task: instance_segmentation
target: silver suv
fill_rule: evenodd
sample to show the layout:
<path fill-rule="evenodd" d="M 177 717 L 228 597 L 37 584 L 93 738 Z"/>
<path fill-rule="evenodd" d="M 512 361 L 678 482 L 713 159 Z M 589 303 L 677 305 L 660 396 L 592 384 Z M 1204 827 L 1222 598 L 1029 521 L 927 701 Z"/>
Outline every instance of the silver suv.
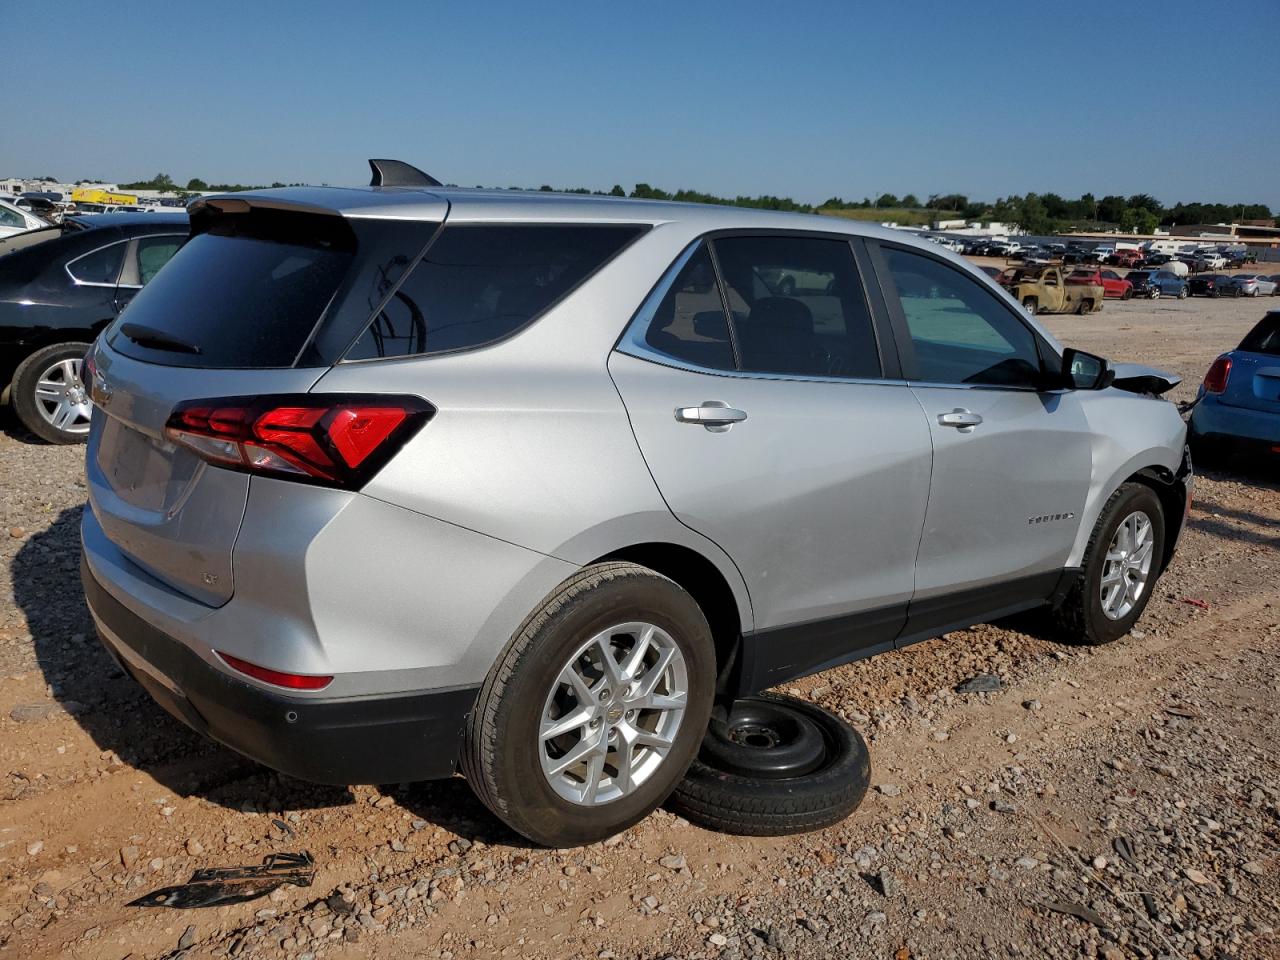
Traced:
<path fill-rule="evenodd" d="M 957 256 L 909 235 L 842 220 L 723 207 L 445 188 L 405 177 L 402 186 L 271 190 L 196 201 L 190 240 L 101 337 L 87 360 L 95 404 L 87 460 L 90 507 L 83 516 L 83 583 L 104 643 L 168 711 L 235 750 L 293 776 L 330 783 L 395 783 L 464 773 L 482 800 L 518 832 L 552 846 L 588 843 L 635 824 L 672 792 L 698 751 L 714 704 L 991 618 L 1044 606 L 1076 640 L 1103 643 L 1129 631 L 1171 556 L 1192 489 L 1184 426 L 1174 406 L 1154 395 L 1173 381 L 1063 348 L 996 285 Z"/>

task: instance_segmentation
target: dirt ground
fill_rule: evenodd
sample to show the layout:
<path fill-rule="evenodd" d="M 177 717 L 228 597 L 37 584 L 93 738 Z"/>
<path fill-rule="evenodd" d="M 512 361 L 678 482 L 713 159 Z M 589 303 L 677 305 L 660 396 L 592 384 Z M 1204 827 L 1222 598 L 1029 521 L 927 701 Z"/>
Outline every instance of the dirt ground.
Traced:
<path fill-rule="evenodd" d="M 29 443 L 6 418 L 0 440 L 0 958 L 329 957 L 735 958 L 740 957 L 1280 957 L 1280 488 L 1273 468 L 1214 470 L 1198 477 L 1195 506 L 1178 553 L 1132 637 L 1098 650 L 1061 647 L 1017 625 L 982 626 L 812 677 L 786 689 L 843 713 L 871 742 L 875 787 L 859 811 L 839 826 L 801 837 L 765 840 L 714 835 L 663 811 L 610 842 L 564 853 L 531 848 L 489 816 L 460 779 L 432 785 L 324 788 L 280 777 L 190 733 L 117 672 L 95 642 L 77 585 L 78 518 L 85 494 L 80 451 Z M 1214 356 L 1234 346 L 1270 300 L 1109 302 L 1098 315 L 1044 318 L 1066 344 L 1176 371 L 1186 379 L 1173 398 L 1186 402 Z M 270 852 L 300 849 L 313 853 L 319 869 L 311 887 L 286 887 L 259 901 L 203 910 L 144 909 L 125 905 L 148 890 L 186 880 L 197 867 L 255 863 Z M 956 684 L 982 673 L 1001 678 L 995 693 L 959 694 Z"/>

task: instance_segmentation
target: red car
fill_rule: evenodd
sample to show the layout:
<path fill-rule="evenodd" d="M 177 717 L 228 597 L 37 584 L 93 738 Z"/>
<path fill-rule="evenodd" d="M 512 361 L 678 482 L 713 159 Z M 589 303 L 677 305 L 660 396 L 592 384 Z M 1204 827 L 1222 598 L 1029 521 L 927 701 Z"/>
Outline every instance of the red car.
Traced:
<path fill-rule="evenodd" d="M 1106 259 L 1105 263 L 1128 268 L 1133 268 L 1143 261 L 1144 255 L 1142 251 L 1134 249 L 1123 249 L 1115 252 Z"/>
<path fill-rule="evenodd" d="M 1072 271 L 1066 278 L 1066 283 L 1089 283 L 1103 286 L 1105 298 L 1131 299 L 1133 292 L 1132 283 L 1111 270 L 1099 269 L 1078 269 Z"/>

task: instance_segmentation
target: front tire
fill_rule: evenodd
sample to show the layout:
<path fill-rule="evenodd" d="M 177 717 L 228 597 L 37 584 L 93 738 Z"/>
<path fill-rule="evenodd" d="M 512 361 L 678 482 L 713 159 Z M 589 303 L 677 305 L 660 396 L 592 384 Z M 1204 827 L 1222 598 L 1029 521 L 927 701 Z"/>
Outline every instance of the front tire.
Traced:
<path fill-rule="evenodd" d="M 1159 287 L 1152 287 L 1150 293 L 1150 299 L 1155 300 L 1160 299 L 1161 295 L 1161 291 Z"/>
<path fill-rule="evenodd" d="M 561 585 L 526 620 L 488 674 L 468 721 L 462 759 L 463 773 L 481 801 L 515 831 L 545 846 L 570 847 L 602 840 L 634 825 L 662 803 L 686 772 L 707 729 L 717 665 L 711 631 L 698 604 L 679 585 L 649 569 L 631 563 L 609 562 L 589 566 Z"/>
<path fill-rule="evenodd" d="M 81 363 L 90 345 L 86 343 L 72 342 L 47 346 L 30 355 L 17 367 L 12 380 L 11 402 L 18 418 L 31 433 L 50 444 L 69 444 L 86 442 L 89 432 L 91 405 L 87 389 L 80 379 Z"/>
<path fill-rule="evenodd" d="M 1162 506 L 1153 489 L 1138 483 L 1128 483 L 1121 486 L 1104 505 L 1087 546 L 1081 570 L 1062 603 L 1053 611 L 1058 633 L 1068 642 L 1096 645 L 1112 642 L 1128 633 L 1145 608 L 1161 570 L 1165 533 L 1165 520 Z"/>

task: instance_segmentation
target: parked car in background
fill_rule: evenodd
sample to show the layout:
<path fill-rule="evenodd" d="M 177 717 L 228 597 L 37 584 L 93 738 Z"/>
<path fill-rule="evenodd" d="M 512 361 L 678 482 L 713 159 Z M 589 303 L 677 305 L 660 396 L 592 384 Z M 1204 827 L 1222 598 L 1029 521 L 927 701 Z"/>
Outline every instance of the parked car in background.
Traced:
<path fill-rule="evenodd" d="M 1070 284 L 1084 284 L 1103 287 L 1105 297 L 1128 300 L 1133 296 L 1133 284 L 1112 270 L 1095 269 L 1077 269 L 1068 274 L 1066 282 Z"/>
<path fill-rule="evenodd" d="M 978 266 L 978 269 L 999 282 L 1004 272 L 998 267 L 987 265 Z"/>
<path fill-rule="evenodd" d="M 1156 253 L 1147 253 L 1135 267 L 1148 268 L 1163 266 L 1173 260 L 1173 256 L 1167 253 L 1154 252 Z"/>
<path fill-rule="evenodd" d="M 1105 296 L 1104 288 L 1087 280 L 1075 283 L 1066 282 L 1063 269 L 1049 266 L 1037 268 L 1026 268 L 1019 270 L 1006 286 L 1012 295 L 1030 314 L 1049 313 L 1055 314 L 1068 313 L 1084 314 L 1101 310 Z"/>
<path fill-rule="evenodd" d="M 1183 299 L 1189 296 L 1189 285 L 1186 280 L 1165 269 L 1150 271 L 1146 270 L 1130 271 L 1125 278 L 1132 284 L 1133 296 L 1157 299 L 1163 296 L 1171 296 Z"/>
<path fill-rule="evenodd" d="M 1106 244 L 1095 247 L 1091 252 L 1091 256 L 1094 261 L 1100 263 L 1105 263 L 1109 257 L 1113 256 L 1116 248 L 1112 245 Z"/>
<path fill-rule="evenodd" d="M 1236 349 L 1220 356 L 1213 362 L 1202 383 L 1190 419 L 1188 435 L 1196 457 L 1208 460 L 1214 456 L 1232 452 L 1258 453 L 1272 463 L 1280 462 L 1280 311 L 1271 311 L 1245 337 Z"/>
<path fill-rule="evenodd" d="M 1238 274 L 1229 278 L 1231 294 L 1235 296 L 1275 296 L 1280 287 L 1268 277 L 1258 274 Z"/>
<path fill-rule="evenodd" d="M 1141 250 L 1130 248 L 1125 249 L 1117 250 L 1106 257 L 1104 262 L 1111 265 L 1132 268 L 1143 262 L 1144 256 Z"/>
<path fill-rule="evenodd" d="M 1208 270 L 1221 270 L 1225 268 L 1227 264 L 1227 259 L 1221 254 L 1216 251 L 1200 251 L 1195 256 L 1192 264 L 1195 270 L 1199 271 Z"/>
<path fill-rule="evenodd" d="M 25 428 L 50 443 L 84 442 L 88 434 L 90 409 L 87 386 L 80 378 L 82 359 L 90 343 L 177 250 L 190 229 L 185 213 L 140 217 L 106 214 L 83 217 L 0 240 L 0 400 L 10 405 Z"/>
<path fill-rule="evenodd" d="M 1232 250 L 1221 251 L 1226 262 L 1225 269 L 1237 269 L 1246 265 L 1251 259 L 1249 253 L 1245 250 L 1236 249 Z"/>
<path fill-rule="evenodd" d="M 1221 274 L 1197 274 L 1189 279 L 1188 283 L 1190 295 L 1194 296 L 1221 297 L 1225 292 L 1229 292 L 1229 288 L 1231 284 L 1231 277 Z"/>
<path fill-rule="evenodd" d="M 31 230 L 47 227 L 50 223 L 31 211 L 17 206 L 6 199 L 0 199 L 0 238 Z"/>
<path fill-rule="evenodd" d="M 733 789 L 697 758 L 717 698 L 720 725 L 736 726 L 729 703 L 813 672 L 993 617 L 1042 608 L 1078 643 L 1118 640 L 1142 614 L 1173 554 L 1193 486 L 1182 418 L 1159 393 L 1177 379 L 1145 375 L 1137 387 L 1124 367 L 1059 345 L 1036 321 L 959 258 L 917 238 L 853 221 L 728 207 L 402 185 L 391 190 L 298 188 L 207 198 L 193 205 L 192 237 L 89 353 L 95 402 L 86 465 L 82 576 L 91 617 L 120 664 L 166 709 L 233 749 L 293 775 L 329 783 L 396 783 L 464 774 L 478 797 L 513 830 L 545 846 L 582 846 L 624 831 L 669 799 L 733 814 L 758 807 L 758 779 Z M 784 772 L 822 770 L 836 748 L 811 735 L 772 739 L 742 722 L 725 746 L 775 754 Z M 769 813 L 810 828 L 833 821 L 808 791 Z M 830 279 L 779 297 L 758 279 L 761 266 Z"/>

